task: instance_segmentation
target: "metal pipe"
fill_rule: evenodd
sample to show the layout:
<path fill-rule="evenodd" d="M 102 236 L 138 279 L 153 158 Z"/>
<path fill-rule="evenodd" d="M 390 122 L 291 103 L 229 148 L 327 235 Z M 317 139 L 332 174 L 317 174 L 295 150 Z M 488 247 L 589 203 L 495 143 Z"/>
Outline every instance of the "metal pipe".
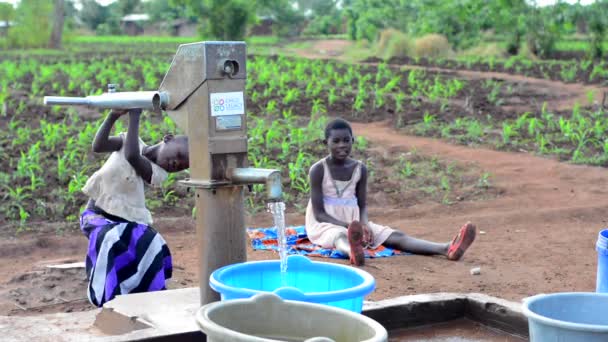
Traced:
<path fill-rule="evenodd" d="M 249 168 L 229 168 L 226 173 L 226 177 L 234 184 L 265 184 L 268 199 L 272 201 L 279 201 L 282 197 L 282 190 L 281 175 L 279 170 L 273 169 Z"/>
<path fill-rule="evenodd" d="M 138 108 L 157 111 L 165 109 L 169 99 L 168 92 L 148 91 L 141 92 L 115 92 L 105 93 L 101 95 L 82 97 L 68 97 L 44 96 L 44 105 L 80 105 L 98 108 L 111 109 L 133 109 Z"/>

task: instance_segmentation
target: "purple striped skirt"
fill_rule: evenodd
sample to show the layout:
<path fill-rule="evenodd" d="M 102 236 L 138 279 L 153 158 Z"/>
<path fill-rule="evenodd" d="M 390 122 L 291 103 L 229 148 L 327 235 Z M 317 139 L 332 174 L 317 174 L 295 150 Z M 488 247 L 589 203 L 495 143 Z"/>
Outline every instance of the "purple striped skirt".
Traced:
<path fill-rule="evenodd" d="M 86 270 L 88 278 L 88 297 L 90 302 L 99 307 L 116 296 L 124 294 L 162 290 L 166 289 L 164 282 L 172 276 L 172 261 L 170 252 L 165 241 L 159 233 L 150 226 L 122 220 L 91 209 L 85 209 L 80 218 L 80 225 L 83 232 L 89 239 L 86 261 Z"/>

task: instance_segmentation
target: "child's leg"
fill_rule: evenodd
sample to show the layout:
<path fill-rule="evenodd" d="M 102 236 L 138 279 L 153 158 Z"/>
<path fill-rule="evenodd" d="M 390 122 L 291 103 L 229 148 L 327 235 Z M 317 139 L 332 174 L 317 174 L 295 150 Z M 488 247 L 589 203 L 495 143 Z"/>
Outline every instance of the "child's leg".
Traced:
<path fill-rule="evenodd" d="M 351 263 L 357 266 L 361 266 L 364 265 L 364 257 L 365 259 L 363 248 L 363 234 L 364 234 L 362 225 L 357 221 L 353 221 L 348 228 L 348 232 L 339 235 L 334 242 L 335 248 L 344 254 L 348 255 Z"/>
<path fill-rule="evenodd" d="M 383 244 L 389 247 L 416 254 L 433 255 L 445 255 L 450 260 L 460 260 L 468 248 L 474 241 L 476 234 L 476 229 L 474 225 L 468 222 L 461 227 L 458 233 L 450 243 L 436 243 L 411 237 L 400 231 L 396 231 L 391 234 Z"/>
<path fill-rule="evenodd" d="M 447 255 L 448 249 L 450 245 L 449 243 L 437 243 L 415 238 L 411 237 L 400 231 L 394 231 L 383 244 L 388 247 L 411 253 L 415 254 L 430 255 Z"/>
<path fill-rule="evenodd" d="M 348 242 L 347 235 L 345 234 L 340 234 L 333 244 L 335 244 L 335 248 L 343 254 L 348 255 L 350 258 L 350 246 Z"/>

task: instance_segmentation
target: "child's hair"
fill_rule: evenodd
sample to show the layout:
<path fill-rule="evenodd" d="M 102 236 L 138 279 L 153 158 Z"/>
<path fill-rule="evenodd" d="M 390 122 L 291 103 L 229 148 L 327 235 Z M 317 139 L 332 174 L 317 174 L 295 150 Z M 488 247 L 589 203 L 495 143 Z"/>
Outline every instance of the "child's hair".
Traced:
<path fill-rule="evenodd" d="M 188 144 L 188 139 L 187 135 L 176 135 L 172 133 L 166 133 L 163 137 L 163 141 L 168 142 L 166 141 L 173 140 L 174 140 L 179 143 L 183 143 Z"/>
<path fill-rule="evenodd" d="M 352 137 L 353 133 L 352 128 L 349 122 L 343 119 L 339 118 L 333 120 L 328 123 L 325 129 L 325 139 L 328 139 L 332 130 L 343 129 L 348 129 Z"/>

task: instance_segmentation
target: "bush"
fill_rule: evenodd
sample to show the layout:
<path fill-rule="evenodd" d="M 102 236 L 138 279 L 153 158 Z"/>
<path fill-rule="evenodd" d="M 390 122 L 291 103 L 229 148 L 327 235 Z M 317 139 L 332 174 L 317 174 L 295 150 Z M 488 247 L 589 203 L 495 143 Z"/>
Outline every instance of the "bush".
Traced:
<path fill-rule="evenodd" d="M 51 33 L 52 25 L 53 2 L 46 0 L 22 0 L 17 9 L 15 15 L 16 21 L 16 25 L 11 27 L 9 31 L 7 40 L 10 47 L 17 48 L 47 47 Z"/>
<path fill-rule="evenodd" d="M 336 34 L 340 32 L 342 23 L 339 15 L 324 15 L 322 16 L 314 17 L 310 23 L 306 27 L 303 32 L 304 35 L 312 36 L 323 35 L 331 35 Z"/>
<path fill-rule="evenodd" d="M 555 51 L 556 43 L 560 37 L 560 29 L 559 25 L 554 18 L 544 15 L 534 10 L 530 15 L 526 17 L 527 33 L 526 40 L 529 50 L 535 55 L 542 58 L 550 57 Z"/>
<path fill-rule="evenodd" d="M 460 56 L 467 57 L 467 56 L 474 57 L 506 57 L 507 53 L 506 49 L 502 47 L 497 43 L 486 43 L 481 45 L 470 48 L 459 53 Z"/>
<path fill-rule="evenodd" d="M 550 57 L 554 52 L 556 43 L 558 38 L 554 33 L 547 31 L 541 30 L 539 31 L 529 31 L 527 39 L 527 45 L 530 51 L 535 55 L 544 58 Z"/>
<path fill-rule="evenodd" d="M 415 40 L 415 56 L 418 57 L 441 58 L 445 58 L 449 56 L 451 52 L 451 48 L 449 43 L 446 37 L 442 35 L 438 34 L 429 34 L 419 38 Z"/>
<path fill-rule="evenodd" d="M 402 57 L 411 56 L 413 53 L 413 45 L 409 37 L 404 33 L 394 29 L 386 29 L 381 32 L 376 47 L 376 56 L 383 59 L 387 60 L 393 57 Z"/>
<path fill-rule="evenodd" d="M 605 18 L 600 14 L 594 14 L 591 18 L 588 25 L 589 25 L 591 39 L 589 48 L 587 54 L 590 59 L 599 59 L 603 57 L 603 46 L 602 46 L 605 36 L 607 24 Z"/>

